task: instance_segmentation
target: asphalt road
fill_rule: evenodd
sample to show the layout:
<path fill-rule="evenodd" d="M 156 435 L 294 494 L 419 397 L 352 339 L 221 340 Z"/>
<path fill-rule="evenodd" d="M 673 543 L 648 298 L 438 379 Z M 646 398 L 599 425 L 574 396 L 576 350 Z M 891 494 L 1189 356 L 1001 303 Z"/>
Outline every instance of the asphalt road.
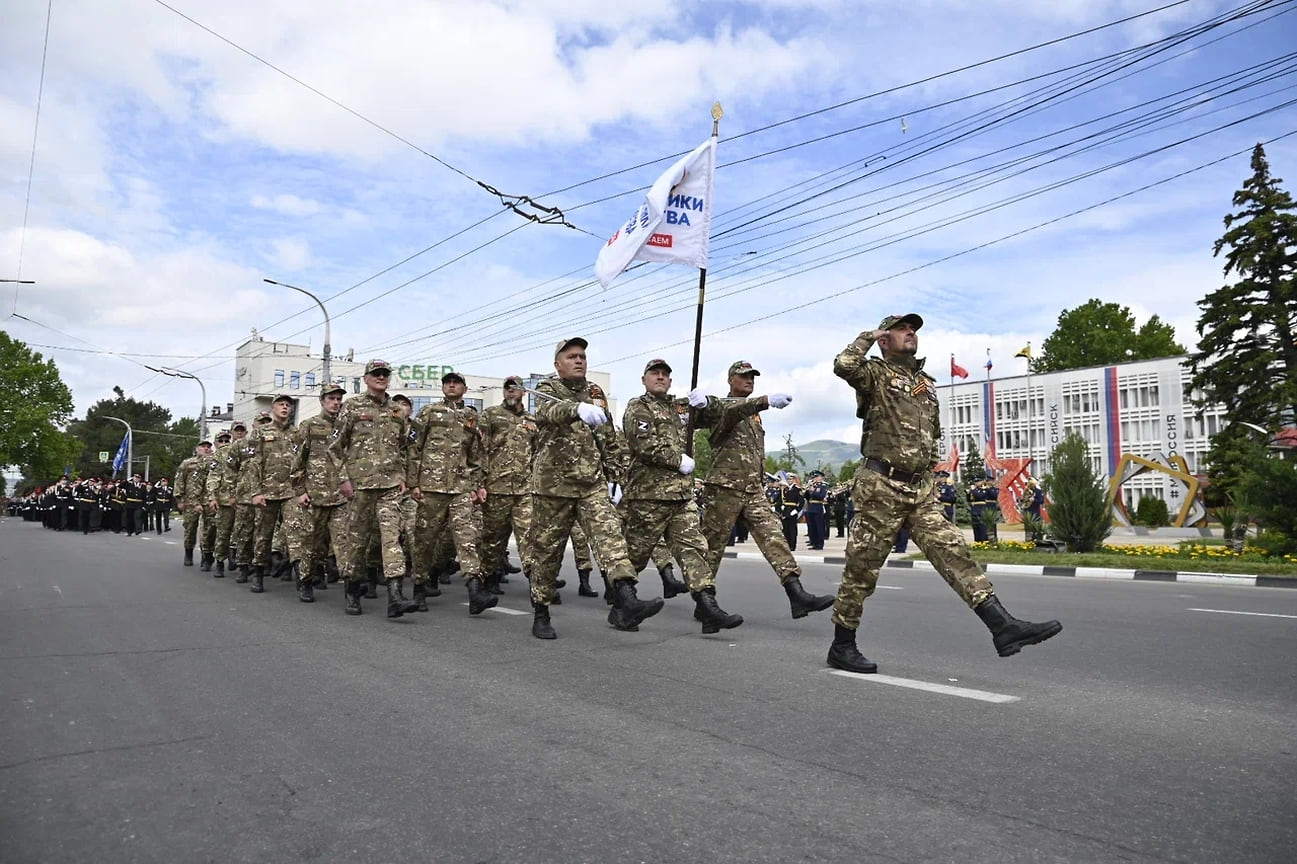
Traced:
<path fill-rule="evenodd" d="M 554 615 L 558 641 L 534 641 L 525 596 L 515 580 L 498 610 L 470 618 L 458 584 L 425 613 L 388 621 L 374 600 L 360 619 L 345 617 L 336 586 L 304 606 L 285 582 L 260 595 L 181 564 L 178 532 L 144 538 L 56 533 L 9 518 L 0 529 L 0 862 L 287 862 L 291 861 L 552 862 L 1291 862 L 1297 849 L 1297 663 L 1297 590 L 1023 577 L 996 578 L 1004 605 L 1021 617 L 1062 619 L 1064 633 L 1013 658 L 998 659 L 978 618 L 932 573 L 889 570 L 866 611 L 860 647 L 880 665 L 880 676 L 842 676 L 823 664 L 832 629 L 826 612 L 793 622 L 772 573 L 761 562 L 727 561 L 721 570 L 720 603 L 748 619 L 738 630 L 702 637 L 682 597 L 632 635 L 608 628 L 603 600 L 582 600 L 569 588 Z M 840 569 L 813 564 L 803 580 L 812 591 L 833 591 Z"/>

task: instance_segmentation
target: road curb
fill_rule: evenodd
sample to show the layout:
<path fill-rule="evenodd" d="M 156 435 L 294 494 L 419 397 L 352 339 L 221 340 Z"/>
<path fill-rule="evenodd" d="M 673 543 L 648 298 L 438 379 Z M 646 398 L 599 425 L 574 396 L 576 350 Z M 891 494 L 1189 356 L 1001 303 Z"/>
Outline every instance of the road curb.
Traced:
<path fill-rule="evenodd" d="M 1139 569 L 1124 569 L 1035 565 L 989 564 L 984 568 L 988 576 L 1013 575 L 1044 576 L 1085 579 L 1193 583 L 1264 587 L 1297 588 L 1297 578 L 1247 574 L 1220 574 L 1189 571 L 1166 571 Z M 888 561 L 885 566 L 891 568 L 935 571 L 933 565 L 925 560 L 902 559 Z M 845 557 L 838 555 L 815 556 L 798 554 L 794 556 L 799 563 L 845 565 Z M 764 556 L 757 552 L 734 552 L 726 550 L 723 557 L 746 560 L 764 560 Z"/>

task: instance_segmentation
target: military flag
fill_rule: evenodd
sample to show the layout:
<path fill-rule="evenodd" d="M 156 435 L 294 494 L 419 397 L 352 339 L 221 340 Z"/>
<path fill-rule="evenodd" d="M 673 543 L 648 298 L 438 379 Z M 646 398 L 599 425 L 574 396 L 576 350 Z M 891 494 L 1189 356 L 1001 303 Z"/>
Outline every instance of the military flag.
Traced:
<path fill-rule="evenodd" d="M 1016 358 L 1024 358 L 1030 361 L 1033 359 L 1033 356 L 1030 342 L 1029 342 L 1013 356 Z"/>
<path fill-rule="evenodd" d="M 126 432 L 112 462 L 113 478 L 115 478 L 127 467 L 126 464 L 128 457 L 130 437 L 130 433 Z"/>
<path fill-rule="evenodd" d="M 952 379 L 956 377 L 963 379 L 968 378 L 969 374 L 967 370 L 956 363 L 954 355 L 952 353 L 950 372 Z"/>

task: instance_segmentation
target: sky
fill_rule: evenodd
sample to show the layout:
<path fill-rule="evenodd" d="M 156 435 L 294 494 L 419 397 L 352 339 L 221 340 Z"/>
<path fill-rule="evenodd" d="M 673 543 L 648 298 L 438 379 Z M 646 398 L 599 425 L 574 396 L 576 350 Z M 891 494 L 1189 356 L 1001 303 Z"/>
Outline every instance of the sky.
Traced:
<path fill-rule="evenodd" d="M 791 407 L 765 415 L 768 442 L 858 438 L 852 391 L 831 373 L 834 354 L 889 313 L 921 313 L 920 351 L 941 383 L 948 382 L 949 356 L 980 378 L 989 352 L 994 379 L 1026 372 L 1013 353 L 1050 335 L 1061 312 L 1095 298 L 1128 306 L 1140 324 L 1155 313 L 1192 349 L 1199 300 L 1225 280 L 1212 248 L 1260 141 L 1276 177 L 1297 179 L 1297 2 L 1291 0 L 1162 2 L 1125 0 L 868 0 L 612 4 L 594 0 L 369 1 L 9 0 L 0 42 L 0 276 L 36 284 L 0 284 L 0 328 L 55 361 L 81 415 L 116 386 L 186 417 L 198 413 L 199 387 L 145 367 L 174 368 L 201 378 L 211 404 L 233 401 L 235 348 L 255 330 L 268 340 L 323 345 L 323 318 L 312 301 L 265 278 L 312 290 L 331 312 L 333 352 L 494 375 L 551 371 L 555 342 L 584 335 L 592 368 L 609 371 L 619 400 L 638 395 L 644 361 L 663 356 L 675 367 L 675 393 L 688 391 L 699 276 L 682 265 L 636 264 L 604 290 L 592 279 L 595 255 L 663 170 L 710 135 L 712 102 L 722 103 L 699 386 L 723 394 L 728 364 L 744 358 L 761 370 L 757 392 L 791 393 Z M 541 217 L 530 221 L 502 204 L 502 197 Z"/>

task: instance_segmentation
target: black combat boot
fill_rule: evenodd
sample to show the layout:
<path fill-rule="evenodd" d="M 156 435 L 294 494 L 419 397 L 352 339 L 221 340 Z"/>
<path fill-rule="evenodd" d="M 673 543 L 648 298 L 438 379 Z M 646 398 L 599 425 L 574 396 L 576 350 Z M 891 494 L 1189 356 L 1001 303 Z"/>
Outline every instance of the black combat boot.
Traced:
<path fill-rule="evenodd" d="M 261 565 L 254 565 L 252 569 L 250 591 L 253 593 L 263 593 L 265 590 L 264 586 L 265 568 Z"/>
<path fill-rule="evenodd" d="M 324 562 L 317 562 L 312 566 L 313 574 L 313 590 L 327 590 L 328 585 L 327 574 L 327 570 Z"/>
<path fill-rule="evenodd" d="M 835 599 L 834 595 L 814 595 L 806 591 L 803 587 L 798 576 L 793 576 L 786 581 L 783 586 L 790 603 L 792 618 L 797 619 L 807 616 L 811 612 L 822 611 L 834 605 Z"/>
<path fill-rule="evenodd" d="M 1061 623 L 1055 620 L 1039 623 L 1027 622 L 1015 618 L 1005 610 L 996 596 L 992 595 L 974 610 L 993 635 L 993 642 L 999 656 L 1006 657 L 1018 653 L 1022 647 L 1042 642 L 1058 634 L 1062 629 Z"/>
<path fill-rule="evenodd" d="M 861 654 L 857 648 L 855 638 L 857 631 L 835 624 L 835 635 L 827 656 L 827 665 L 846 671 L 864 674 L 877 673 L 877 665 Z"/>
<path fill-rule="evenodd" d="M 416 611 L 423 612 L 427 612 L 429 608 L 426 599 L 428 595 L 426 582 L 414 582 L 412 590 L 413 601 L 416 606 Z"/>
<path fill-rule="evenodd" d="M 678 595 L 688 593 L 689 591 L 688 586 L 683 582 L 675 578 L 673 564 L 668 563 L 658 571 L 662 581 L 664 593 L 664 599 L 670 599 Z"/>
<path fill-rule="evenodd" d="M 203 572 L 210 572 L 214 561 L 214 557 L 205 551 L 202 551 L 200 559 L 200 564 L 199 569 Z"/>
<path fill-rule="evenodd" d="M 461 565 L 457 558 L 452 558 L 448 563 L 446 572 L 444 574 L 448 581 L 450 576 L 461 571 Z"/>
<path fill-rule="evenodd" d="M 379 579 L 378 569 L 374 567 L 367 568 L 367 578 L 365 581 L 364 596 L 368 599 L 378 599 L 377 586 Z"/>
<path fill-rule="evenodd" d="M 702 623 L 702 633 L 707 634 L 717 633 L 721 629 L 732 629 L 739 626 L 744 622 L 742 616 L 728 613 L 720 608 L 715 597 L 715 586 L 707 586 L 700 591 L 691 593 L 696 605 L 694 618 Z"/>
<path fill-rule="evenodd" d="M 228 555 L 226 562 L 226 569 L 231 572 L 234 572 L 237 568 L 237 564 L 236 559 L 234 555 Z"/>
<path fill-rule="evenodd" d="M 297 577 L 296 573 L 298 562 L 290 560 L 288 556 L 284 555 L 281 560 L 276 571 L 279 577 L 280 581 L 295 581 Z"/>
<path fill-rule="evenodd" d="M 504 578 L 502 571 L 497 571 L 484 579 L 484 586 L 492 595 L 504 595 L 504 590 L 500 585 Z"/>
<path fill-rule="evenodd" d="M 297 573 L 298 577 L 297 582 L 297 594 L 300 601 L 306 603 L 310 603 L 314 602 L 313 580 L 308 576 L 306 579 L 300 578 L 300 573 Z"/>
<path fill-rule="evenodd" d="M 214 578 L 224 578 L 225 574 L 225 566 L 226 562 L 224 558 L 215 560 L 215 567 Z"/>
<path fill-rule="evenodd" d="M 363 611 L 361 602 L 361 598 L 364 592 L 364 587 L 358 579 L 357 581 L 349 581 L 344 583 L 344 610 L 347 615 L 361 615 Z"/>
<path fill-rule="evenodd" d="M 330 555 L 325 562 L 326 583 L 337 583 L 340 579 L 340 575 L 337 564 L 336 556 Z"/>
<path fill-rule="evenodd" d="M 250 566 L 247 564 L 240 564 L 238 570 L 238 574 L 235 578 L 235 582 L 241 584 L 249 582 Z"/>
<path fill-rule="evenodd" d="M 387 579 L 387 594 L 388 598 L 387 617 L 392 618 L 400 617 L 405 614 L 417 611 L 417 604 L 404 597 L 402 587 L 402 578 Z"/>
<path fill-rule="evenodd" d="M 513 564 L 510 559 L 508 551 L 505 552 L 502 568 L 506 574 L 516 574 L 522 572 L 520 568 Z"/>
<path fill-rule="evenodd" d="M 497 605 L 498 597 L 490 593 L 484 586 L 481 578 L 474 576 L 465 581 L 469 596 L 469 610 L 471 615 L 477 615 L 484 611 Z"/>
<path fill-rule="evenodd" d="M 649 600 L 642 600 L 637 597 L 635 579 L 621 579 L 613 584 L 614 603 L 608 617 L 609 622 L 616 630 L 633 631 L 638 628 L 638 624 L 661 611 L 665 602 L 660 598 Z"/>
<path fill-rule="evenodd" d="M 548 606 L 537 604 L 535 607 L 532 634 L 535 638 L 546 640 L 557 639 L 557 634 L 551 622 Z"/>
<path fill-rule="evenodd" d="M 184 551 L 184 555 L 183 566 L 193 566 L 194 563 L 193 558 L 193 548 L 186 548 Z"/>
<path fill-rule="evenodd" d="M 599 596 L 598 592 L 590 586 L 591 569 L 578 570 L 579 587 L 578 590 L 578 595 L 582 597 L 595 597 Z"/>
<path fill-rule="evenodd" d="M 605 571 L 601 570 L 600 573 L 604 586 L 603 597 L 607 605 L 613 605 L 614 601 L 614 595 L 613 588 Z"/>

